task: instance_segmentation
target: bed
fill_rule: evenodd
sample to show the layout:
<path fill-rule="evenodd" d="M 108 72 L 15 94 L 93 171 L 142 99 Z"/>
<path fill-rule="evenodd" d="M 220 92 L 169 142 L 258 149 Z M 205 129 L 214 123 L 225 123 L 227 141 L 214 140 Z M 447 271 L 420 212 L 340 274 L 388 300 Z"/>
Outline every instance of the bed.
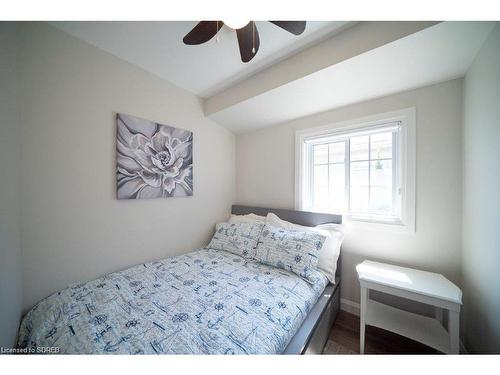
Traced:
<path fill-rule="evenodd" d="M 339 308 L 340 294 L 340 276 L 333 285 L 323 276 L 310 283 L 289 272 L 253 261 L 225 251 L 203 248 L 184 255 L 146 263 L 87 282 L 75 284 L 40 301 L 22 320 L 19 333 L 18 346 L 32 353 L 39 347 L 59 347 L 61 353 L 88 354 L 295 354 L 321 353 Z M 285 220 L 298 224 L 312 226 L 324 223 L 341 223 L 341 216 L 233 205 L 231 213 L 264 215 L 271 211 Z"/>

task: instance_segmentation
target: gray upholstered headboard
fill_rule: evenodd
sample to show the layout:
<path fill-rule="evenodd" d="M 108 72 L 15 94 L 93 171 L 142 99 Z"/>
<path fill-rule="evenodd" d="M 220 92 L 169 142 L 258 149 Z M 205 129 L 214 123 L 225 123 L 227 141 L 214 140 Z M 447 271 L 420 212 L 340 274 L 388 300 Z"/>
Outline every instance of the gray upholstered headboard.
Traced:
<path fill-rule="evenodd" d="M 282 209 L 267 208 L 238 205 L 232 205 L 232 214 L 239 215 L 244 215 L 252 213 L 257 215 L 264 216 L 271 212 L 275 214 L 280 218 L 295 224 L 306 226 L 314 226 L 329 223 L 342 224 L 342 216 L 340 215 L 320 213 Z M 336 278 L 340 279 L 340 255 L 337 261 Z"/>
<path fill-rule="evenodd" d="M 314 226 L 329 223 L 342 224 L 342 216 L 340 215 L 299 211 L 292 210 L 257 207 L 237 205 L 232 205 L 232 214 L 239 215 L 244 215 L 252 213 L 262 216 L 266 216 L 270 212 L 275 214 L 280 218 L 298 225 L 309 226 Z"/>

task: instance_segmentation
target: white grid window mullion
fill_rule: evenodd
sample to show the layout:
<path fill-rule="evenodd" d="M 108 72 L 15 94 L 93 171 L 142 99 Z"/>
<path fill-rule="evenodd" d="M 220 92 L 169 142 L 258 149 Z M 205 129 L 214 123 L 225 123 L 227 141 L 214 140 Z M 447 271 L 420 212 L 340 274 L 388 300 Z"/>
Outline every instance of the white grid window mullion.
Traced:
<path fill-rule="evenodd" d="M 330 144 L 329 142 L 327 152 L 328 150 L 327 159 L 327 189 L 328 205 L 330 206 L 330 166 L 330 152 L 331 142 Z"/>
<path fill-rule="evenodd" d="M 399 185 L 397 182 L 398 178 L 397 151 L 398 153 L 397 146 L 397 135 L 396 131 L 393 131 L 392 134 L 392 189 L 392 213 L 395 214 L 396 212 L 396 208 L 399 192 Z"/>
<path fill-rule="evenodd" d="M 345 142 L 345 155 L 344 159 L 345 171 L 345 196 L 346 200 L 345 207 L 346 211 L 350 211 L 351 204 L 350 203 L 350 149 L 350 139 L 346 139 Z"/>
<path fill-rule="evenodd" d="M 308 169 L 301 175 L 308 180 L 299 177 L 298 182 L 303 190 L 296 200 L 298 206 L 304 207 L 303 201 L 316 211 L 320 210 L 325 212 L 336 211 L 343 205 L 344 214 L 351 220 L 383 223 L 414 226 L 414 187 L 408 188 L 407 181 L 414 186 L 415 113 L 414 108 L 386 114 L 392 121 L 383 122 L 382 116 L 358 125 L 352 122 L 329 128 L 325 127 L 312 131 L 299 131 L 296 139 L 306 145 L 302 150 L 307 155 L 302 166 Z M 344 169 L 344 194 L 343 203 L 336 189 L 341 178 L 337 173 L 342 170 L 341 164 Z M 367 187 L 359 190 L 363 202 L 352 201 L 356 196 L 351 185 L 352 177 L 355 177 L 356 185 Z M 368 137 L 368 150 L 365 152 L 366 143 L 360 141 L 360 148 L 353 149 L 352 137 Z M 325 150 L 318 151 L 318 164 L 314 159 L 314 147 L 318 145 L 327 146 L 328 156 L 324 155 Z M 336 159 L 341 148 L 340 144 L 344 146 L 344 159 L 341 163 Z M 411 137 L 410 144 L 411 159 L 406 156 L 409 133 Z M 354 156 L 361 156 L 364 160 L 351 161 L 351 150 Z M 361 205 L 356 213 L 352 211 L 357 202 Z M 355 173 L 351 176 L 351 169 L 356 166 Z M 360 209 L 368 203 L 366 211 Z M 321 187 L 315 186 L 317 178 Z M 368 163 L 368 174 L 364 167 Z M 353 164 L 359 161 L 364 165 Z M 408 164 L 410 172 L 405 171 Z M 409 195 L 410 204 L 406 201 Z M 365 186 L 364 178 L 368 179 Z"/>
<path fill-rule="evenodd" d="M 309 146 L 308 149 L 309 164 L 310 176 L 308 185 L 309 193 L 309 206 L 312 207 L 314 206 L 314 146 Z"/>
<path fill-rule="evenodd" d="M 367 211 L 370 211 L 371 209 L 371 136 L 369 136 L 368 139 L 368 206 Z"/>
<path fill-rule="evenodd" d="M 366 194 L 368 194 L 367 201 L 368 205 L 366 214 L 378 214 L 372 208 L 372 192 L 373 188 L 371 179 L 373 174 L 372 167 L 372 162 L 390 162 L 392 166 L 392 213 L 397 214 L 399 210 L 398 206 L 399 192 L 399 175 L 398 171 L 399 165 L 398 156 L 399 148 L 398 141 L 399 129 L 388 129 L 392 136 L 392 151 L 390 157 L 379 157 L 373 154 L 372 146 L 374 141 L 371 133 L 368 137 L 367 159 L 351 161 L 350 155 L 351 147 L 351 138 L 358 135 L 349 135 L 341 140 L 336 139 L 325 142 L 311 143 L 307 148 L 309 159 L 308 166 L 309 172 L 308 195 L 308 199 L 310 206 L 317 210 L 320 209 L 329 210 L 332 208 L 331 203 L 335 196 L 332 183 L 331 178 L 335 179 L 335 175 L 332 176 L 331 168 L 335 165 L 344 165 L 345 191 L 344 203 L 346 212 L 351 212 L 352 203 L 351 174 L 351 164 L 358 162 L 368 163 L 367 184 L 367 189 Z M 315 167 L 319 166 L 326 167 L 326 192 L 325 190 L 326 201 L 321 203 L 322 207 L 315 207 L 316 198 L 315 194 L 317 187 L 315 184 Z M 316 163 L 314 157 L 315 153 L 314 148 L 319 145 L 327 146 L 326 162 L 322 162 Z M 344 162 L 335 161 L 333 157 L 333 145 L 341 142 L 344 144 Z"/>

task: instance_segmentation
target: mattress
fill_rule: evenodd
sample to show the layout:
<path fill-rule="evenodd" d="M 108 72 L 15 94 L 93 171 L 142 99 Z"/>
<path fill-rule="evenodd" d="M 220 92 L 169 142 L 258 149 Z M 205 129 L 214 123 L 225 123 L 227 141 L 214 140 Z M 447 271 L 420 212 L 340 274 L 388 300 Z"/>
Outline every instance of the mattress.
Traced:
<path fill-rule="evenodd" d="M 54 294 L 41 301 L 22 319 L 17 346 L 35 351 L 40 347 L 59 347 L 59 353 L 106 354 L 277 354 L 283 351 L 326 286 L 328 280 L 319 272 L 311 283 L 288 271 L 261 264 L 227 252 L 205 248 L 191 253 L 135 266 L 126 270 L 110 274 L 93 281 L 77 284 Z"/>

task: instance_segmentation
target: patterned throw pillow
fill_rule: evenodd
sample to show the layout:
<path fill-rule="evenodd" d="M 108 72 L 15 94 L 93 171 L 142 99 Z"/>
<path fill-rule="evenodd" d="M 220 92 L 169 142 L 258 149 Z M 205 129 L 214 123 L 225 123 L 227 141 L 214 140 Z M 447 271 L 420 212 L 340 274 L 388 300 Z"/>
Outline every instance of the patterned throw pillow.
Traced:
<path fill-rule="evenodd" d="M 293 272 L 308 281 L 312 281 L 316 272 L 313 272 L 317 269 L 320 251 L 324 242 L 326 237 L 318 233 L 290 230 L 271 226 L 266 224 L 262 230 L 259 240 L 256 253 L 256 260 L 262 263 L 270 265 Z"/>
<path fill-rule="evenodd" d="M 256 222 L 244 222 L 240 223 L 217 223 L 215 233 L 208 247 L 217 250 L 223 250 L 251 259 L 255 257 L 256 248 L 259 237 L 264 226 L 264 223 Z"/>

